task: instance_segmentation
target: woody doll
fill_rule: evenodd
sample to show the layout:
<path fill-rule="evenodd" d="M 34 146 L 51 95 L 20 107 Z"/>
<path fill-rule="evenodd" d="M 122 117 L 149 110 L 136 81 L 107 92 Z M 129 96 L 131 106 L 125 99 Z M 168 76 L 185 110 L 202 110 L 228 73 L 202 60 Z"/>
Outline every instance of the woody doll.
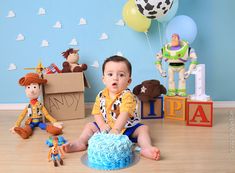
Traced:
<path fill-rule="evenodd" d="M 64 158 L 64 153 L 63 151 L 58 144 L 58 137 L 54 137 L 52 141 L 53 142 L 53 146 L 50 149 L 48 153 L 48 161 L 49 161 L 53 160 L 54 166 L 57 167 L 58 165 L 57 160 L 59 161 L 60 165 L 63 165 L 64 164 L 62 158 Z"/>
<path fill-rule="evenodd" d="M 21 86 L 25 86 L 25 91 L 26 95 L 30 100 L 30 102 L 19 116 L 15 124 L 10 130 L 12 133 L 16 133 L 24 139 L 25 139 L 29 138 L 32 134 L 35 127 L 39 127 L 43 130 L 45 130 L 53 135 L 58 135 L 62 133 L 62 127 L 61 123 L 60 123 L 50 115 L 44 106 L 37 100 L 40 95 L 41 91 L 41 85 L 47 83 L 47 79 L 41 79 L 37 73 L 28 73 L 18 81 Z M 44 123 L 42 118 L 43 114 L 47 120 L 53 124 L 48 124 Z M 26 116 L 28 116 L 28 118 L 25 122 L 25 126 L 21 128 L 21 122 L 23 121 Z"/>

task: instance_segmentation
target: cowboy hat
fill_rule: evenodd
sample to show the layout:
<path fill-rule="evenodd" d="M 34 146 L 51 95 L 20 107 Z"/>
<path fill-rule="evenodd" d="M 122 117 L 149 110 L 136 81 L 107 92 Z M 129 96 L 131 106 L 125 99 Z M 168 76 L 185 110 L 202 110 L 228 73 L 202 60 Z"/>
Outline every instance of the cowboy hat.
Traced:
<path fill-rule="evenodd" d="M 35 83 L 42 84 L 47 83 L 47 80 L 45 79 L 40 78 L 38 74 L 36 73 L 29 73 L 24 76 L 25 77 L 20 78 L 19 83 L 21 86 L 26 86 L 32 84 L 30 83 Z"/>

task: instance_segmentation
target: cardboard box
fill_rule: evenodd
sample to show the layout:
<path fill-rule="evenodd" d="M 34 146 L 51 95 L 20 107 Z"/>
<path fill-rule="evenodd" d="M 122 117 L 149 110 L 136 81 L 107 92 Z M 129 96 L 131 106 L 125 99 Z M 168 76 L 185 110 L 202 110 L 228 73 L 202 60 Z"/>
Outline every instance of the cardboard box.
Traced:
<path fill-rule="evenodd" d="M 163 110 L 163 97 L 159 97 L 155 100 L 154 100 L 146 102 L 140 101 L 140 107 L 141 119 L 159 119 L 163 118 L 164 113 Z"/>
<path fill-rule="evenodd" d="M 90 86 L 83 72 L 79 73 L 65 73 L 49 74 L 45 74 L 43 78 L 47 79 L 47 83 L 44 87 L 43 92 L 43 96 L 44 104 L 50 114 L 56 119 L 60 121 L 63 120 L 67 120 L 83 118 L 85 117 L 85 111 L 84 94 L 85 86 L 90 88 Z"/>
<path fill-rule="evenodd" d="M 199 126 L 212 127 L 213 123 L 213 101 L 197 101 L 187 100 L 186 115 L 187 125 L 190 126 Z"/>
<path fill-rule="evenodd" d="M 185 119 L 186 102 L 187 98 L 186 97 L 172 96 L 165 96 L 164 99 L 164 117 L 167 118 L 176 120 L 180 120 L 184 121 Z"/>

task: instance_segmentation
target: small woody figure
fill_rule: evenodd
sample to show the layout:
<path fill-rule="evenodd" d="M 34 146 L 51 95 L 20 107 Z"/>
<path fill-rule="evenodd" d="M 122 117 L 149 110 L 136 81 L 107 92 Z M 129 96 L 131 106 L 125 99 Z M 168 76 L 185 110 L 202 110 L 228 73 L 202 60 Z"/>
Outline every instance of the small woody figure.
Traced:
<path fill-rule="evenodd" d="M 48 161 L 49 161 L 53 160 L 55 168 L 56 166 L 57 168 L 58 164 L 56 160 L 58 160 L 61 166 L 62 164 L 63 166 L 63 162 L 62 158 L 64 158 L 64 155 L 62 149 L 61 149 L 59 145 L 58 147 L 58 137 L 54 137 L 53 140 L 53 145 L 50 149 L 48 153 Z"/>
<path fill-rule="evenodd" d="M 53 135 L 58 135 L 62 133 L 62 123 L 60 123 L 50 115 L 44 106 L 37 100 L 40 95 L 41 89 L 41 84 L 45 84 L 48 80 L 40 78 L 38 74 L 36 73 L 28 73 L 18 81 L 21 86 L 25 86 L 25 91 L 26 95 L 30 100 L 30 102 L 19 116 L 15 124 L 16 125 L 9 130 L 13 133 L 16 133 L 24 139 L 25 139 L 29 138 L 32 134 L 35 127 L 39 127 L 44 130 L 45 130 Z M 54 124 L 47 124 L 43 123 L 42 119 L 43 113 L 45 117 L 45 118 Z M 27 114 L 28 118 L 25 122 L 25 126 L 24 127 L 20 127 L 22 122 L 26 116 Z"/>

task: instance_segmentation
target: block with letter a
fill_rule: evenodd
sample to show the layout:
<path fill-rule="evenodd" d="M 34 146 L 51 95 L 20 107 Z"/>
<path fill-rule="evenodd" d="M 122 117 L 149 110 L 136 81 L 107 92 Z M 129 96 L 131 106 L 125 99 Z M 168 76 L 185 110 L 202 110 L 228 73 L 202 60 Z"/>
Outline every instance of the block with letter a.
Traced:
<path fill-rule="evenodd" d="M 199 126 L 212 127 L 213 121 L 213 102 L 211 101 L 194 101 L 188 100 L 186 104 L 186 115 L 187 125 L 190 126 Z"/>

